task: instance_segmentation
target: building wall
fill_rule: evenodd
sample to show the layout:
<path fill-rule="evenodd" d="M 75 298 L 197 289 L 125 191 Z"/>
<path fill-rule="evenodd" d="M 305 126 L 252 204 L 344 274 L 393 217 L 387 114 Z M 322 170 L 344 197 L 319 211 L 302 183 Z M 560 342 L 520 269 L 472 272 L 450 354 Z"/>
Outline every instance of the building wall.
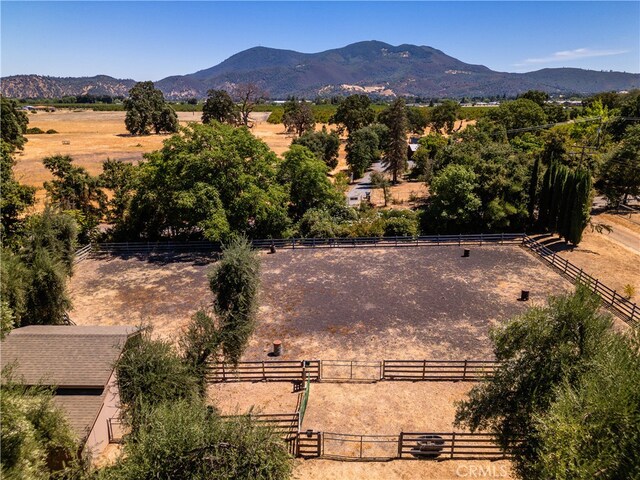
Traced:
<path fill-rule="evenodd" d="M 100 412 L 86 441 L 82 453 L 89 454 L 94 461 L 101 455 L 109 443 L 109 438 L 108 419 L 118 417 L 120 413 L 120 400 L 116 377 L 115 369 L 112 373 L 106 386 L 102 406 Z"/>

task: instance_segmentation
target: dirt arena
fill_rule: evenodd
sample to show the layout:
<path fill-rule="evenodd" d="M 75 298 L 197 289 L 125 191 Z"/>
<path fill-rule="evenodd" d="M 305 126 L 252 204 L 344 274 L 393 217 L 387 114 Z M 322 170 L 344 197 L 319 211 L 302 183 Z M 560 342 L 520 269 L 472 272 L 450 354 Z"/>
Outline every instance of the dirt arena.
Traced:
<path fill-rule="evenodd" d="M 336 359 L 369 360 L 396 359 L 491 359 L 491 348 L 488 336 L 489 327 L 524 310 L 529 305 L 542 303 L 548 295 L 571 290 L 572 285 L 518 246 L 472 246 L 470 258 L 463 258 L 459 247 L 432 247 L 294 250 L 280 250 L 274 255 L 262 253 L 262 280 L 258 326 L 245 355 L 246 360 L 265 360 L 275 338 L 284 343 L 284 359 Z M 89 259 L 78 264 L 70 285 L 74 308 L 70 316 L 76 323 L 96 325 L 150 323 L 158 335 L 173 339 L 197 309 L 212 304 L 206 273 L 211 258 L 186 255 L 142 255 L 138 256 L 103 256 Z M 521 289 L 531 290 L 531 302 L 524 303 L 517 300 Z"/>

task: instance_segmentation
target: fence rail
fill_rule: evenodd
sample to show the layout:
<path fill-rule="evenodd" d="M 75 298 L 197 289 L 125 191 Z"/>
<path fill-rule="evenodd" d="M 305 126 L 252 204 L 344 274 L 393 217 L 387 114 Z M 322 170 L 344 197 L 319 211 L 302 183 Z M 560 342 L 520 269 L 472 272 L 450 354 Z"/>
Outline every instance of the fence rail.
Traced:
<path fill-rule="evenodd" d="M 260 361 L 239 362 L 237 365 L 221 362 L 212 363 L 208 369 L 207 379 L 210 383 L 233 382 L 281 381 L 292 382 L 314 381 L 327 382 L 352 382 L 356 383 L 386 381 L 471 381 L 480 380 L 490 377 L 500 363 L 493 360 L 422 360 L 384 360 L 380 361 L 322 360 Z"/>
<path fill-rule="evenodd" d="M 599 295 L 603 304 L 607 306 L 622 319 L 631 325 L 640 323 L 640 310 L 637 305 L 605 285 L 595 278 L 585 272 L 547 247 L 530 237 L 525 236 L 523 242 L 524 246 L 528 248 L 544 260 L 561 273 L 576 283 L 582 283 L 595 293 Z"/>
<path fill-rule="evenodd" d="M 382 380 L 432 381 L 472 381 L 484 379 L 492 376 L 494 372 L 500 363 L 497 361 L 483 360 L 384 360 L 382 366 Z"/>
<path fill-rule="evenodd" d="M 497 459 L 508 458 L 508 454 L 497 444 L 495 435 L 480 433 L 462 433 L 452 432 L 442 433 L 420 432 L 402 432 L 399 437 L 398 446 L 398 459 L 489 459 L 493 460 Z"/>
<path fill-rule="evenodd" d="M 297 435 L 296 456 L 304 458 L 318 458 L 345 461 L 386 461 L 399 459 L 410 460 L 486 459 L 493 460 L 510 458 L 510 454 L 504 451 L 498 443 L 496 435 L 485 433 L 451 432 L 402 432 L 397 435 L 368 435 L 348 434 L 308 430 Z"/>
<path fill-rule="evenodd" d="M 208 369 L 207 380 L 212 383 L 229 382 L 279 381 L 288 381 L 319 380 L 320 374 L 320 362 L 316 360 L 293 360 L 291 361 L 261 361 L 239 362 L 236 366 L 223 362 L 216 362 L 211 364 Z"/>
<path fill-rule="evenodd" d="M 89 256 L 90 256 L 93 250 L 93 246 L 90 244 L 88 244 L 84 246 L 75 251 L 73 263 L 76 264 L 81 262 L 84 260 Z"/>
<path fill-rule="evenodd" d="M 299 412 L 293 413 L 271 414 L 228 415 L 222 417 L 224 420 L 231 420 L 241 418 L 247 416 L 255 423 L 259 425 L 270 429 L 285 440 L 290 440 L 295 439 L 299 431 Z"/>
<path fill-rule="evenodd" d="M 125 433 L 126 427 L 125 423 L 119 418 L 114 417 L 107 419 L 108 437 L 108 442 L 111 444 L 118 444 L 123 442 L 123 438 Z"/>

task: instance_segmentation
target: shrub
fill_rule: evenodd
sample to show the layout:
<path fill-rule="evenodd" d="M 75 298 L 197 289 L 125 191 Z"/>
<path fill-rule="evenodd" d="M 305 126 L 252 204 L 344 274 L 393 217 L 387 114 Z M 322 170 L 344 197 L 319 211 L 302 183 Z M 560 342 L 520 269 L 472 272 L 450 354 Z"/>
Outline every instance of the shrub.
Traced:
<path fill-rule="evenodd" d="M 134 428 L 139 425 L 145 408 L 165 402 L 194 397 L 198 392 L 198 381 L 191 371 L 174 350 L 171 343 L 161 340 L 154 340 L 150 338 L 149 332 L 144 332 L 141 336 L 132 340 L 116 364 L 117 377 L 120 397 L 125 409 L 126 416 Z"/>
<path fill-rule="evenodd" d="M 116 465 L 107 469 L 103 474 L 105 479 L 112 480 L 162 479 L 183 478 L 202 480 L 234 479 L 239 480 L 277 480 L 289 478 L 292 468 L 292 460 L 283 441 L 269 429 L 259 426 L 247 417 L 240 417 L 233 419 L 222 419 L 200 401 L 181 400 L 146 409 L 144 416 L 145 420 L 135 437 L 129 438 L 125 445 L 124 454 Z"/>
<path fill-rule="evenodd" d="M 27 134 L 43 134 L 45 133 L 43 130 L 38 127 L 30 127 L 32 128 L 27 128 L 26 133 Z"/>
<path fill-rule="evenodd" d="M 55 134 L 59 133 L 57 131 L 53 129 L 50 129 L 45 132 L 47 134 Z"/>

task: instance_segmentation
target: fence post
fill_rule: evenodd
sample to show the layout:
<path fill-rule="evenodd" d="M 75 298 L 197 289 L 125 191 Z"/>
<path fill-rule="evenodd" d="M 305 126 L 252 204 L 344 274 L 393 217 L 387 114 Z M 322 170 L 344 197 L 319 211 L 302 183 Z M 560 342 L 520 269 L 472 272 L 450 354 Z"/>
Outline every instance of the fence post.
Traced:
<path fill-rule="evenodd" d="M 460 233 L 459 236 L 459 246 L 461 246 L 462 235 Z"/>
<path fill-rule="evenodd" d="M 266 362 L 262 361 L 262 365 L 263 379 L 264 380 L 266 381 L 267 377 L 266 378 L 265 363 Z"/>
<path fill-rule="evenodd" d="M 323 446 L 322 437 L 323 436 L 322 432 L 317 432 L 317 449 L 318 457 L 322 457 L 323 453 L 322 444 Z"/>
<path fill-rule="evenodd" d="M 617 296 L 616 290 L 614 290 L 612 296 L 611 305 L 613 306 L 615 304 L 615 300 L 616 294 Z"/>
<path fill-rule="evenodd" d="M 363 437 L 361 434 L 360 439 L 360 459 L 364 458 L 363 457 Z"/>
<path fill-rule="evenodd" d="M 466 376 L 468 360 L 466 358 L 464 361 L 463 377 L 463 381 L 466 380 Z"/>
<path fill-rule="evenodd" d="M 402 458 L 403 442 L 403 432 L 401 431 L 399 436 L 398 445 L 398 454 L 397 458 L 400 459 Z"/>
<path fill-rule="evenodd" d="M 597 278 L 594 286 L 594 293 L 597 293 L 598 289 L 599 282 L 599 278 L 598 280 Z"/>
<path fill-rule="evenodd" d="M 578 282 L 581 282 L 582 278 L 583 270 L 581 267 L 578 277 Z"/>
<path fill-rule="evenodd" d="M 480 236 L 480 246 L 482 246 L 483 242 L 483 233 L 481 233 Z"/>
<path fill-rule="evenodd" d="M 452 435 L 451 450 L 450 454 L 450 458 L 452 458 L 452 460 L 454 456 L 455 440 L 455 432 L 453 432 Z"/>
<path fill-rule="evenodd" d="M 226 363 L 222 362 L 222 367 L 223 381 L 226 381 L 226 377 L 225 364 Z"/>
<path fill-rule="evenodd" d="M 425 360 L 424 358 L 423 363 L 422 380 L 425 380 L 426 374 L 426 358 Z"/>

